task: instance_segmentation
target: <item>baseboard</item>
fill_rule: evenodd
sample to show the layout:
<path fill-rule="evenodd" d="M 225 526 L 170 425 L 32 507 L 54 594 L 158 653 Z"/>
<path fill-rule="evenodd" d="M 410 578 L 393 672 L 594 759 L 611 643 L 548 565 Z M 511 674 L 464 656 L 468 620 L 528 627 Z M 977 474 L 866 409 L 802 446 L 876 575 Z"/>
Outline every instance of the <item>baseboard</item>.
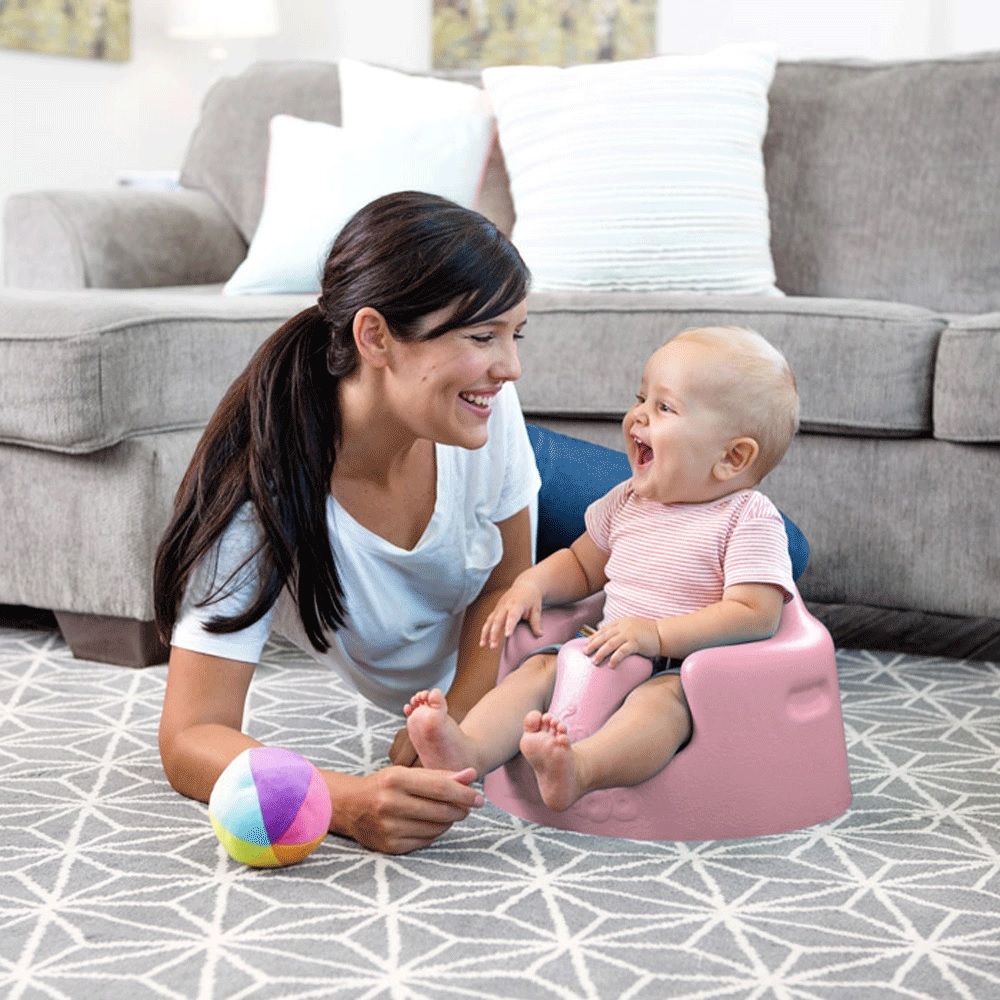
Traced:
<path fill-rule="evenodd" d="M 837 647 L 901 652 L 916 655 L 995 661 L 1000 661 L 1000 619 L 981 617 L 968 617 L 850 604 L 830 604 L 807 602 L 809 609 L 830 631 Z"/>

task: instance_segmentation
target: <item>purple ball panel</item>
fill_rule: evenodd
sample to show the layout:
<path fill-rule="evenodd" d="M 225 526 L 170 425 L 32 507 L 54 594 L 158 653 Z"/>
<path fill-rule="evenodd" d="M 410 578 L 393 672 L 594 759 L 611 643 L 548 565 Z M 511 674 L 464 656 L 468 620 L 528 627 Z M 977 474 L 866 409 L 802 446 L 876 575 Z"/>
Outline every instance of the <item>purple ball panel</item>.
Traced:
<path fill-rule="evenodd" d="M 257 790 L 265 828 L 272 844 L 280 839 L 295 818 L 309 789 L 314 769 L 311 763 L 295 752 L 275 747 L 252 748 L 250 755 L 250 767 Z"/>

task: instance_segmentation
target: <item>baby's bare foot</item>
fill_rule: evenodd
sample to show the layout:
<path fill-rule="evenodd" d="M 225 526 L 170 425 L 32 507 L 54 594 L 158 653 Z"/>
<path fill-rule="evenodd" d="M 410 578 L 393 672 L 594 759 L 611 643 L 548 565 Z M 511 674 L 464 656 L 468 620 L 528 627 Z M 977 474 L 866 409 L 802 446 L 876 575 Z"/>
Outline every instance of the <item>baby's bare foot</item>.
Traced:
<path fill-rule="evenodd" d="M 554 716 L 533 711 L 525 717 L 524 732 L 520 742 L 520 750 L 534 769 L 543 801 L 550 808 L 557 811 L 564 811 L 574 804 L 586 790 L 581 783 L 577 768 L 576 755 L 570 742 L 565 724 Z"/>
<path fill-rule="evenodd" d="M 457 771 L 474 765 L 473 751 L 458 724 L 448 713 L 447 703 L 444 694 L 438 689 L 418 692 L 404 708 L 404 713 L 407 717 L 407 728 L 411 741 L 419 756 L 422 765 L 426 768 Z"/>

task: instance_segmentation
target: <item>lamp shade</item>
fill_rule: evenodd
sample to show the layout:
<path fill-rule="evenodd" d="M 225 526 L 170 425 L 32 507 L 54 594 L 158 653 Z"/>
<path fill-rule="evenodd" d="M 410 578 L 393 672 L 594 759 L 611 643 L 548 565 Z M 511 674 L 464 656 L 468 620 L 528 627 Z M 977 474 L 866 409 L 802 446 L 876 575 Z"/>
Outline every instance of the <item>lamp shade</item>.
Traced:
<path fill-rule="evenodd" d="M 171 5 L 167 33 L 172 38 L 195 40 L 262 37 L 276 34 L 279 28 L 275 0 L 171 0 Z"/>

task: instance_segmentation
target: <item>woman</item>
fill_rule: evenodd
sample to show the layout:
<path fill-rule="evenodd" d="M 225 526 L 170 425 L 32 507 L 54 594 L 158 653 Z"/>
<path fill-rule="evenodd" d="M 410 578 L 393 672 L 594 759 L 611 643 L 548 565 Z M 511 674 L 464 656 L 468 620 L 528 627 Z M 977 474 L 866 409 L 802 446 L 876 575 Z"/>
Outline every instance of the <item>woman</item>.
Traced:
<path fill-rule="evenodd" d="M 290 319 L 260 349 L 213 414 L 179 490 L 174 515 L 156 557 L 156 622 L 172 646 L 160 733 L 161 756 L 168 779 L 179 792 L 206 802 L 217 776 L 238 753 L 257 743 L 241 731 L 245 698 L 264 642 L 273 628 L 336 669 L 363 694 L 382 706 L 399 710 L 418 689 L 443 685 L 458 720 L 495 684 L 498 653 L 479 647 L 479 633 L 497 598 L 531 562 L 529 504 L 540 484 L 512 383 L 521 375 L 516 346 L 526 319 L 527 269 L 514 247 L 483 217 L 434 196 L 408 192 L 380 198 L 360 211 L 336 238 L 326 262 L 318 304 Z M 389 752 L 393 765 L 366 777 L 323 771 L 333 805 L 332 830 L 377 850 L 399 854 L 426 845 L 483 801 L 469 785 L 473 772 L 452 773 L 409 767 L 417 758 L 402 728 Z"/>

